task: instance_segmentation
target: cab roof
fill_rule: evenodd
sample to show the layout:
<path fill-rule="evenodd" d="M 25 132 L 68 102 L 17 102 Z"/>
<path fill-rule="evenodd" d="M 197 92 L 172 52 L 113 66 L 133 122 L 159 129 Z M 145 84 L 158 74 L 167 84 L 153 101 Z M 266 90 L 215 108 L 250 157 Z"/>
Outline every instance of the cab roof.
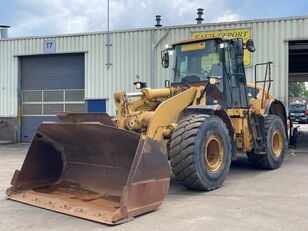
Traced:
<path fill-rule="evenodd" d="M 209 37 L 205 38 L 193 38 L 184 40 L 180 40 L 173 43 L 172 46 L 176 45 L 189 43 L 193 42 L 197 42 L 209 40 L 228 40 L 231 38 L 225 37 Z"/>

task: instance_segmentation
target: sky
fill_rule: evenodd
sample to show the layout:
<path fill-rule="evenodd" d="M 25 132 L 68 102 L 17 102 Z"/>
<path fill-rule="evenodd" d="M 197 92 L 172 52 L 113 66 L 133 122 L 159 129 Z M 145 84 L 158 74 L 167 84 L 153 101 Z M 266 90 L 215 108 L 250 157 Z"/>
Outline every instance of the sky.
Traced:
<path fill-rule="evenodd" d="M 307 0 L 258 0 L 167 0 L 110 0 L 110 29 L 112 30 L 151 27 L 155 24 L 155 15 L 162 15 L 162 25 L 167 26 L 189 24 L 195 24 L 196 12 L 196 8 L 204 8 L 204 22 L 223 22 L 250 19 L 256 19 L 277 17 L 298 16 L 308 15 L 308 5 Z M 105 31 L 107 27 L 106 16 L 107 0 L 0 0 L 0 24 L 7 24 L 12 27 L 9 32 L 10 37 L 21 36 L 44 35 L 57 34 L 101 31 Z"/>

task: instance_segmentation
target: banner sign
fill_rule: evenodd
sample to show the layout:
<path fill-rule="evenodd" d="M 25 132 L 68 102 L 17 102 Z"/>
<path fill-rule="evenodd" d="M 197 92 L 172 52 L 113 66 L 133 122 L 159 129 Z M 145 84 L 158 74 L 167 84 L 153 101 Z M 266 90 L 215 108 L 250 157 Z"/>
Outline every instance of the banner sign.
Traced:
<path fill-rule="evenodd" d="M 225 36 L 231 38 L 242 38 L 245 43 L 251 36 L 251 29 L 246 28 L 244 29 L 233 29 L 219 30 L 209 31 L 191 32 L 192 39 L 193 38 L 203 38 L 216 37 L 220 37 Z M 251 64 L 251 60 L 250 53 L 249 51 L 245 49 L 244 52 L 244 64 L 245 66 L 249 66 Z"/>

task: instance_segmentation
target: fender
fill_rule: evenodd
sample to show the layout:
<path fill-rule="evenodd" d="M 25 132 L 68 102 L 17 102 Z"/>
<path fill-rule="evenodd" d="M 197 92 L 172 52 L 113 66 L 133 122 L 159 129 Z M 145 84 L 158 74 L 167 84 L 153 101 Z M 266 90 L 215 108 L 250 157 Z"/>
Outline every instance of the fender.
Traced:
<path fill-rule="evenodd" d="M 287 131 L 288 131 L 287 124 L 287 115 L 285 107 L 281 101 L 275 99 L 273 100 L 272 100 L 267 104 L 265 109 L 264 116 L 271 115 L 275 115 L 281 118 L 282 121 L 285 127 L 285 131 L 288 138 Z"/>

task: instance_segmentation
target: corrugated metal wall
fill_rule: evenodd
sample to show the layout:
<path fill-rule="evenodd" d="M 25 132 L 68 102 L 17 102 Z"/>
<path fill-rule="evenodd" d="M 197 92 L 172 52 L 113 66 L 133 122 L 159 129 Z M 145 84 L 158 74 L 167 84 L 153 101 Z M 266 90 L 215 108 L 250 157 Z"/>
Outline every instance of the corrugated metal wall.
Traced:
<path fill-rule="evenodd" d="M 156 73 L 156 80 L 157 86 L 162 86 L 165 79 L 170 79 L 171 75 L 171 69 L 162 69 L 160 65 L 160 51 L 164 49 L 165 45 L 177 40 L 189 38 L 192 31 L 204 31 L 237 28 L 252 28 L 252 36 L 254 40 L 257 51 L 252 54 L 252 64 L 269 60 L 274 62 L 273 69 L 273 76 L 275 83 L 272 88 L 272 94 L 284 102 L 287 102 L 288 70 L 288 44 L 286 41 L 292 39 L 308 39 L 308 17 L 295 17 L 291 18 L 239 22 L 220 24 L 187 25 L 187 26 L 155 28 L 125 31 L 116 31 L 111 33 L 111 59 L 112 65 L 108 71 L 106 64 L 106 34 L 102 33 L 69 35 L 41 38 L 31 38 L 0 40 L 0 116 L 17 116 L 18 92 L 18 55 L 43 54 L 43 41 L 47 38 L 56 40 L 57 48 L 56 46 L 57 53 L 85 52 L 85 78 L 86 98 L 108 98 L 107 103 L 107 108 L 109 113 L 113 114 L 115 110 L 113 104 L 113 92 L 122 90 L 127 91 L 136 91 L 131 83 L 137 80 L 144 81 L 151 83 L 151 74 Z M 167 33 L 166 37 L 160 42 L 156 48 L 156 59 L 153 63 L 152 56 L 152 50 L 153 42 L 157 41 Z M 248 79 L 252 81 L 253 73 L 253 67 L 246 68 Z M 152 71 L 152 62 L 156 67 L 156 71 Z"/>
<path fill-rule="evenodd" d="M 149 82 L 151 70 L 150 62 L 151 52 L 151 31 L 134 31 L 130 32 L 116 32 L 111 34 L 112 47 L 111 48 L 111 57 L 112 65 L 108 71 L 106 64 L 106 48 L 105 43 L 106 35 L 102 33 L 91 34 L 53 37 L 47 39 L 56 39 L 56 49 L 57 53 L 66 53 L 85 52 L 85 78 L 86 98 L 107 98 L 109 112 L 114 111 L 113 106 L 113 92 L 122 90 L 133 91 L 134 89 L 132 82 L 138 79 Z M 17 116 L 18 76 L 18 56 L 38 54 L 43 54 L 43 42 L 46 38 L 28 38 L 24 39 L 20 39 L 0 40 L 0 116 Z"/>

